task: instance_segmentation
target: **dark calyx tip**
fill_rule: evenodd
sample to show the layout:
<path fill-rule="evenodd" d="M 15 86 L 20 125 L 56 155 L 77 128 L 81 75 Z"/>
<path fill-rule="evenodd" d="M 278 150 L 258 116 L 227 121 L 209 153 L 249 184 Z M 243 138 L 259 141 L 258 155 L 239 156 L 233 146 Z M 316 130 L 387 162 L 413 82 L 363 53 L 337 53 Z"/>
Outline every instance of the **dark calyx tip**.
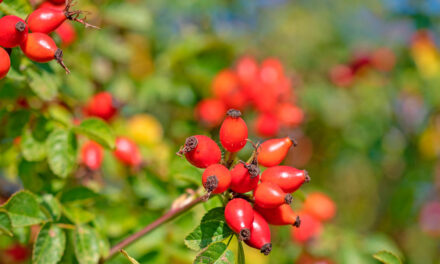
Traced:
<path fill-rule="evenodd" d="M 242 117 L 241 116 L 241 112 L 239 110 L 233 109 L 229 109 L 227 112 L 227 116 L 234 118 Z"/>
<path fill-rule="evenodd" d="M 299 228 L 301 224 L 301 220 L 299 216 L 297 216 L 295 222 L 294 221 L 293 226 L 297 227 L 298 228 Z"/>
<path fill-rule="evenodd" d="M 304 170 L 305 178 L 305 182 L 307 183 L 311 181 L 311 178 L 306 170 Z"/>
<path fill-rule="evenodd" d="M 20 21 L 16 23 L 15 27 L 17 31 L 22 32 L 26 29 L 26 24 L 24 22 Z"/>
<path fill-rule="evenodd" d="M 298 143 L 293 137 L 289 137 L 289 138 L 295 148 L 298 144 Z"/>
<path fill-rule="evenodd" d="M 242 230 L 241 228 L 239 235 L 239 239 L 243 241 L 245 240 L 249 240 L 250 238 L 251 233 L 249 229 L 247 228 L 243 228 Z"/>
<path fill-rule="evenodd" d="M 291 204 L 293 199 L 293 196 L 290 194 L 286 194 L 285 199 L 285 203 L 287 204 Z"/>
<path fill-rule="evenodd" d="M 210 175 L 212 176 L 208 176 L 206 182 L 205 181 L 204 186 L 207 191 L 207 192 L 211 192 L 215 190 L 217 187 L 219 182 L 217 177 L 214 175 Z"/>
<path fill-rule="evenodd" d="M 272 248 L 272 244 L 270 243 L 268 243 L 264 245 L 263 246 L 260 251 L 262 253 L 265 255 L 267 255 L 271 252 Z"/>
<path fill-rule="evenodd" d="M 253 178 L 258 177 L 259 173 L 260 175 L 260 170 L 257 164 L 252 163 L 250 164 L 244 164 L 245 167 L 248 171 L 252 179 Z"/>
<path fill-rule="evenodd" d="M 185 142 L 185 145 L 182 151 L 185 153 L 189 152 L 193 150 L 197 147 L 198 143 L 198 141 L 196 137 L 194 136 L 190 136 L 192 137 L 188 137 Z"/>

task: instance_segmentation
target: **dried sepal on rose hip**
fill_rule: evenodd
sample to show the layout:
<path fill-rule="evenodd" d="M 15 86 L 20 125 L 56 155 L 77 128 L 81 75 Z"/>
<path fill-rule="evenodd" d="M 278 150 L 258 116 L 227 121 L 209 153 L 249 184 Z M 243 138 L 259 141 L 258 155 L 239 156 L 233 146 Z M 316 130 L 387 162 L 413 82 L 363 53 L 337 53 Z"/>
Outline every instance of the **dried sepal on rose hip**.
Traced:
<path fill-rule="evenodd" d="M 0 18 L 0 46 L 7 48 L 11 48 L 19 46 L 27 37 L 28 33 L 28 27 L 24 20 L 16 16 L 8 15 Z"/>
<path fill-rule="evenodd" d="M 272 248 L 271 239 L 271 234 L 269 226 L 266 220 L 256 211 L 253 212 L 254 218 L 252 224 L 250 239 L 245 241 L 246 244 L 254 248 L 259 249 L 262 254 L 267 255 L 271 252 Z"/>
<path fill-rule="evenodd" d="M 250 203 L 244 199 L 240 198 L 234 198 L 228 202 L 225 208 L 225 212 L 224 213 L 226 222 L 231 229 L 239 235 L 239 240 L 247 240 L 250 238 L 252 225 L 254 218 L 254 212 L 252 207 Z"/>
<path fill-rule="evenodd" d="M 27 21 L 29 28 L 32 32 L 38 32 L 48 34 L 52 32 L 58 28 L 61 24 L 67 20 L 70 20 L 78 22 L 88 27 L 99 28 L 87 23 L 79 17 L 83 14 L 83 11 L 71 11 L 70 9 L 72 5 L 72 0 L 68 0 L 66 5 L 63 10 L 57 9 L 59 8 L 41 7 L 30 14 Z"/>
<path fill-rule="evenodd" d="M 229 109 L 227 112 L 227 116 L 223 122 L 220 128 L 220 141 L 222 145 L 227 151 L 232 152 L 237 152 L 243 148 L 246 144 L 248 136 L 248 130 L 247 126 L 245 122 L 241 117 L 241 111 L 233 109 Z"/>
<path fill-rule="evenodd" d="M 271 182 L 262 182 L 254 189 L 254 198 L 255 202 L 259 207 L 266 208 L 274 208 L 279 206 L 283 204 L 290 204 L 292 201 L 292 196 L 290 193 L 286 193 L 277 185 Z"/>
<path fill-rule="evenodd" d="M 229 170 L 224 166 L 220 164 L 213 164 L 206 168 L 202 176 L 202 182 L 204 187 L 208 193 L 217 194 L 222 193 L 228 189 L 230 185 L 231 181 L 231 174 Z"/>
<path fill-rule="evenodd" d="M 297 190 L 305 183 L 310 182 L 310 177 L 306 170 L 300 170 L 293 167 L 287 166 L 274 166 L 276 167 L 271 167 L 267 169 L 262 173 L 261 178 L 261 182 L 268 182 L 273 183 L 279 186 L 284 192 L 288 193 L 292 193 Z"/>
<path fill-rule="evenodd" d="M 27 37 L 20 45 L 21 49 L 26 56 L 27 57 L 35 62 L 44 63 L 54 60 L 54 59 L 65 69 L 66 73 L 70 73 L 70 72 L 63 62 L 63 51 L 56 46 L 56 44 L 52 38 L 46 34 L 42 33 L 29 33 Z"/>
<path fill-rule="evenodd" d="M 218 145 L 210 138 L 206 136 L 202 135 L 196 135 L 187 138 L 183 147 L 176 153 L 179 155 L 185 155 L 186 159 L 193 165 L 199 168 L 206 168 L 211 165 L 219 163 L 221 159 L 221 151 Z"/>
<path fill-rule="evenodd" d="M 258 149 L 258 160 L 259 164 L 265 167 L 272 167 L 280 164 L 284 160 L 287 155 L 289 150 L 292 146 L 296 146 L 297 144 L 295 140 L 289 137 L 280 138 L 272 139 L 267 140 L 260 145 Z"/>
<path fill-rule="evenodd" d="M 257 211 L 264 217 L 269 224 L 274 225 L 291 225 L 297 227 L 299 227 L 301 223 L 301 219 L 300 219 L 299 215 L 294 212 L 290 205 L 286 204 L 273 208 L 263 208 L 256 206 L 255 209 Z"/>

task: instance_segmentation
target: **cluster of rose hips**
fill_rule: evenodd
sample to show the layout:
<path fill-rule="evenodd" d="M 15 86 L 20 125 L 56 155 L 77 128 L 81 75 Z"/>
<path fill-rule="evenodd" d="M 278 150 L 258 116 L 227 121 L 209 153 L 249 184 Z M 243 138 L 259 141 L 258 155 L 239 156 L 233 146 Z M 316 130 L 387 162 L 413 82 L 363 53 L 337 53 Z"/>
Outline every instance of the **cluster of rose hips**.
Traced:
<path fill-rule="evenodd" d="M 291 88 L 292 84 L 291 80 L 285 73 L 283 66 L 280 61 L 274 58 L 267 58 L 259 65 L 253 57 L 247 56 L 238 60 L 234 69 L 225 69 L 219 72 L 215 77 L 212 83 L 211 87 L 214 98 L 206 99 L 200 101 L 196 108 L 196 117 L 205 125 L 209 127 L 216 127 L 220 124 L 227 109 L 232 108 L 243 111 L 247 108 L 251 108 L 257 111 L 258 115 L 254 123 L 255 130 L 259 136 L 266 137 L 272 137 L 277 135 L 282 127 L 295 127 L 302 123 L 304 117 L 304 113 L 295 103 L 295 96 Z"/>
<path fill-rule="evenodd" d="M 269 225 L 287 225 L 300 226 L 300 218 L 289 205 L 292 201 L 292 193 L 299 189 L 303 183 L 308 182 L 310 179 L 306 171 L 287 166 L 280 166 L 290 148 L 296 144 L 294 140 L 288 137 L 267 140 L 259 146 L 255 145 L 255 150 L 249 161 L 234 163 L 234 155 L 244 147 L 248 141 L 248 129 L 238 110 L 230 109 L 220 128 L 220 142 L 229 157 L 222 161 L 222 154 L 220 148 L 215 141 L 205 135 L 197 135 L 187 138 L 185 144 L 178 153 L 185 156 L 188 161 L 196 167 L 205 169 L 202 176 L 202 183 L 207 192 L 213 194 L 224 194 L 228 199 L 225 209 L 225 219 L 230 228 L 238 234 L 239 238 L 252 247 L 259 249 L 266 255 L 271 251 L 271 237 Z M 259 164 L 267 168 L 260 174 Z"/>
<path fill-rule="evenodd" d="M 370 69 L 374 69 L 381 72 L 388 72 L 392 70 L 395 64 L 396 59 L 393 51 L 385 47 L 384 47 L 371 51 L 364 50 L 358 52 L 354 54 L 349 62 L 345 64 L 340 64 L 336 65 L 331 68 L 329 73 L 329 77 L 332 83 L 338 86 L 343 87 L 347 87 L 353 84 L 356 76 L 361 76 L 365 71 Z"/>
<path fill-rule="evenodd" d="M 70 10 L 72 4 L 72 0 L 66 0 L 63 6 L 64 0 L 50 0 L 44 3 L 27 17 L 26 21 L 14 15 L 8 15 L 0 18 L 0 79 L 4 78 L 9 71 L 11 63 L 10 56 L 11 48 L 20 47 L 25 56 L 35 62 L 44 63 L 55 60 L 69 73 L 68 69 L 63 62 L 63 52 L 56 44 L 49 34 L 56 31 L 67 45 L 76 37 L 72 25 L 68 24 L 67 20 L 79 22 L 83 24 L 87 27 L 95 27 L 85 22 L 80 16 L 84 12 Z"/>

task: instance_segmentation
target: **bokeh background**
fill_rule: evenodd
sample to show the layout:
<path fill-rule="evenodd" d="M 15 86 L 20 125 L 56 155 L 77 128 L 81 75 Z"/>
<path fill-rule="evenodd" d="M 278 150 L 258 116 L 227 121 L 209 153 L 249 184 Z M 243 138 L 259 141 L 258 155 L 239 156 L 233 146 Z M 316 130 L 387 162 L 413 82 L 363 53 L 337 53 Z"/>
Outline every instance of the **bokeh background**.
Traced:
<path fill-rule="evenodd" d="M 295 195 L 295 206 L 301 207 L 301 200 L 313 191 L 325 192 L 337 205 L 336 217 L 324 225 L 323 233 L 312 242 L 302 245 L 291 240 L 289 227 L 273 228 L 273 251 L 267 258 L 251 248 L 246 249 L 247 263 L 315 263 L 297 259 L 304 254 L 331 259 L 334 263 L 349 264 L 378 263 L 370 256 L 381 249 L 390 250 L 411 264 L 440 263 L 440 58 L 438 49 L 440 2 L 436 0 L 417 1 L 405 0 L 291 0 L 184 1 L 162 0 L 80 0 L 77 6 L 90 12 L 88 20 L 101 26 L 101 30 L 85 29 L 76 24 L 77 40 L 65 50 L 65 61 L 73 72 L 66 78 L 58 68 L 46 81 L 60 87 L 61 97 L 70 112 L 57 105 L 50 105 L 50 113 L 61 118 L 82 118 L 81 106 L 97 91 L 107 91 L 124 104 L 119 115 L 110 122 L 118 135 L 127 135 L 137 140 L 148 166 L 140 172 L 129 172 L 106 151 L 101 179 L 89 179 L 83 183 L 101 194 L 95 202 L 81 204 L 81 221 L 92 222 L 107 238 L 102 243 L 112 244 L 160 216 L 176 198 L 189 189 L 196 189 L 200 184 L 201 172 L 174 154 L 188 136 L 201 133 L 217 137 L 217 128 L 206 128 L 195 117 L 195 107 L 199 101 L 212 96 L 211 83 L 216 74 L 226 68 L 233 68 L 240 56 L 247 55 L 261 61 L 269 57 L 279 59 L 291 81 L 296 103 L 305 113 L 303 124 L 278 131 L 278 136 L 294 136 L 300 144 L 289 155 L 285 163 L 308 171 L 313 180 Z M 150 234 L 126 250 L 141 263 L 192 263 L 195 253 L 184 247 L 183 238 L 195 227 L 206 208 L 214 207 L 219 202 L 214 199 Z M 21 159 L 18 148 L 3 139 L 0 157 L 0 188 L 3 199 L 22 186 L 35 192 L 43 192 L 47 187 L 43 179 L 32 175 L 39 173 L 36 164 Z M 0 82 L 0 97 L 12 101 L 30 94 L 14 68 L 9 78 Z M 130 120 L 143 113 L 147 123 L 136 131 L 130 124 Z M 16 235 L 24 246 L 28 243 L 31 231 L 25 228 Z M 257 114 L 253 109 L 246 109 L 244 116 L 251 126 Z M 15 240 L 0 236 L 0 248 L 7 249 Z M 40 102 L 30 96 L 27 103 L 38 109 Z M 125 263 L 121 256 L 109 263 Z M 251 139 L 264 140 L 252 131 Z M 253 150 L 249 147 L 240 154 L 246 156 Z M 12 56 L 21 57 L 17 49 Z"/>

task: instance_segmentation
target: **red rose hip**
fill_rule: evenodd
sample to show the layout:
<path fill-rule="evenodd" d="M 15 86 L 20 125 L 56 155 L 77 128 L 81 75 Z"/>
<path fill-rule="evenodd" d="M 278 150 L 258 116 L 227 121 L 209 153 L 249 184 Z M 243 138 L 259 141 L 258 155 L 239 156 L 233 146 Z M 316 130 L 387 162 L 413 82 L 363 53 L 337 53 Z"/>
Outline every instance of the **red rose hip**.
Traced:
<path fill-rule="evenodd" d="M 274 166 L 276 167 L 271 167 L 267 169 L 262 173 L 261 178 L 261 182 L 268 182 L 273 183 L 279 186 L 283 191 L 287 193 L 291 193 L 295 191 L 301 187 L 305 182 L 309 182 L 310 178 L 306 170 L 301 170 L 288 166 Z"/>
<path fill-rule="evenodd" d="M 100 92 L 96 94 L 95 94 L 89 101 L 84 109 L 84 112 L 86 115 L 99 117 L 103 119 L 108 121 L 110 119 L 117 113 L 116 101 L 113 97 L 111 93 L 107 92 Z"/>
<path fill-rule="evenodd" d="M 81 153 L 82 162 L 90 169 L 93 170 L 97 170 L 101 167 L 103 156 L 103 148 L 97 143 L 93 141 L 88 141 L 82 146 Z"/>
<path fill-rule="evenodd" d="M 11 65 L 9 54 L 4 49 L 0 47 L 0 79 L 2 79 L 6 76 L 10 69 L 10 65 Z"/>
<path fill-rule="evenodd" d="M 237 193 L 245 193 L 253 190 L 257 187 L 260 177 L 259 175 L 260 171 L 257 164 L 248 164 L 241 162 L 236 165 L 231 171 L 231 182 L 230 189 Z"/>
<path fill-rule="evenodd" d="M 296 146 L 296 142 L 292 139 L 288 137 L 284 137 L 286 138 L 270 139 L 262 143 L 258 150 L 258 160 L 259 164 L 266 167 L 270 167 L 275 166 L 281 163 L 286 157 L 289 150 L 292 146 Z"/>
<path fill-rule="evenodd" d="M 225 219 L 229 227 L 235 232 L 239 234 L 239 240 L 248 240 L 251 234 L 250 232 L 254 218 L 254 212 L 251 204 L 247 201 L 241 198 L 237 198 L 230 200 L 227 204 L 225 208 Z"/>
<path fill-rule="evenodd" d="M 136 144 L 131 140 L 125 137 L 118 137 L 116 140 L 116 148 L 114 152 L 115 157 L 124 164 L 127 165 L 135 167 L 140 165 L 142 161 L 141 156 L 141 154 Z"/>
<path fill-rule="evenodd" d="M 213 164 L 206 168 L 202 176 L 202 181 L 203 185 L 208 192 L 215 194 L 222 193 L 228 189 L 230 185 L 231 181 L 231 174 L 229 170 L 224 166 L 220 164 Z"/>
<path fill-rule="evenodd" d="M 241 111 L 233 109 L 228 110 L 226 119 L 223 122 L 220 129 L 220 141 L 222 145 L 227 151 L 232 152 L 236 152 L 240 150 L 245 146 L 248 135 L 248 129 L 246 124 L 241 117 Z"/>
<path fill-rule="evenodd" d="M 292 195 L 284 192 L 279 186 L 271 182 L 263 182 L 258 185 L 254 191 L 254 196 L 255 202 L 259 207 L 264 208 L 275 208 L 283 204 L 290 204 L 292 201 Z"/>
<path fill-rule="evenodd" d="M 0 18 L 0 46 L 7 48 L 11 48 L 19 46 L 26 38 L 28 34 L 28 27 L 23 19 L 12 15 L 8 15 Z"/>
<path fill-rule="evenodd" d="M 312 215 L 316 218 L 322 221 L 327 221 L 334 217 L 336 213 L 336 208 L 335 204 L 330 197 L 322 193 L 318 192 L 308 194 L 306 199 L 304 203 L 303 210 Z"/>
<path fill-rule="evenodd" d="M 255 208 L 266 220 L 269 224 L 276 225 L 292 225 L 298 227 L 300 226 L 301 221 L 299 217 L 293 210 L 290 205 L 286 204 L 281 205 L 275 208 L 271 208 L 267 209 L 258 207 Z"/>
<path fill-rule="evenodd" d="M 299 243 L 304 243 L 319 235 L 321 233 L 322 229 L 322 223 L 318 220 L 309 214 L 302 212 L 303 213 L 299 213 L 299 214 L 301 221 L 301 225 L 297 228 L 292 228 L 291 231 L 291 235 L 293 240 Z"/>
<path fill-rule="evenodd" d="M 254 211 L 254 219 L 252 224 L 251 233 L 249 240 L 246 240 L 245 243 L 254 248 L 259 249 L 262 254 L 267 255 L 271 252 L 272 247 L 271 240 L 271 235 L 269 226 L 265 219 L 261 216 L 258 212 Z"/>
<path fill-rule="evenodd" d="M 187 138 L 185 144 L 178 153 L 180 155 L 184 154 L 187 160 L 193 165 L 199 168 L 206 168 L 213 164 L 219 163 L 221 159 L 221 152 L 218 146 L 215 141 L 208 137 L 203 135 L 195 135 Z"/>

